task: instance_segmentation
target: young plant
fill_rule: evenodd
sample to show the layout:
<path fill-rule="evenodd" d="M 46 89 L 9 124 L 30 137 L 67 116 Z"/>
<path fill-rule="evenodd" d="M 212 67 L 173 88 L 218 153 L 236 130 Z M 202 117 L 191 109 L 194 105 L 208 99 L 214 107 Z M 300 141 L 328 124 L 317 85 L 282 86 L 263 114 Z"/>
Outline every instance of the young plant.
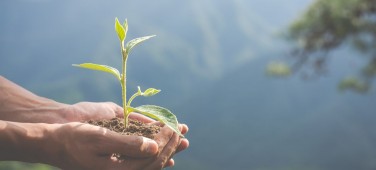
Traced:
<path fill-rule="evenodd" d="M 178 128 L 178 122 L 176 116 L 169 110 L 159 106 L 151 105 L 144 105 L 137 107 L 131 107 L 131 103 L 136 97 L 141 96 L 147 97 L 152 96 L 160 92 L 160 90 L 150 88 L 142 92 L 138 85 L 138 90 L 135 94 L 131 96 L 128 102 L 126 96 L 127 92 L 126 85 L 127 80 L 126 71 L 127 62 L 128 56 L 131 50 L 137 45 L 142 42 L 155 36 L 156 35 L 142 37 L 131 40 L 125 45 L 124 44 L 126 37 L 128 29 L 128 23 L 126 19 L 122 25 L 116 17 L 115 19 L 115 30 L 117 34 L 120 41 L 121 52 L 122 56 L 122 72 L 120 73 L 117 69 L 110 66 L 91 63 L 73 64 L 73 66 L 89 69 L 101 71 L 105 72 L 110 73 L 116 77 L 121 84 L 122 94 L 122 103 L 124 111 L 124 124 L 127 129 L 129 122 L 128 117 L 131 112 L 136 112 L 142 114 L 159 121 L 166 125 L 181 136 L 182 136 Z"/>

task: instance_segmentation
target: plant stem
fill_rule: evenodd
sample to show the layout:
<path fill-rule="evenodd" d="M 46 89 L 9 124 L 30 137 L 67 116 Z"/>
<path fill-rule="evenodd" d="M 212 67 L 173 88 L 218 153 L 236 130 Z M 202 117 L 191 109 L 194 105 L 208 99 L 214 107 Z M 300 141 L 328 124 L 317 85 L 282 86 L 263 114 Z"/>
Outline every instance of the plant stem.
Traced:
<path fill-rule="evenodd" d="M 127 106 L 128 107 L 130 107 L 130 105 L 134 98 L 136 98 L 136 97 L 141 95 L 137 93 L 133 95 L 132 95 L 128 101 Z"/>
<path fill-rule="evenodd" d="M 124 45 L 125 44 L 121 43 L 122 61 L 122 75 L 121 80 L 122 92 L 122 96 L 124 116 L 124 125 L 126 129 L 128 126 L 128 117 L 129 115 L 127 107 L 126 90 L 126 70 L 127 54 L 125 48 L 124 50 Z"/>

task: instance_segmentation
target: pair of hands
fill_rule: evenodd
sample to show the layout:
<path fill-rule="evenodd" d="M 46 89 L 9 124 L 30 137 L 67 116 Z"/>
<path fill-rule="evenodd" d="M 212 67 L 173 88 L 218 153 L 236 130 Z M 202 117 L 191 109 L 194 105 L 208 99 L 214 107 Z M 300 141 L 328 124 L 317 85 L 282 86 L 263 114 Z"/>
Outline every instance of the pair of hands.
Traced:
<path fill-rule="evenodd" d="M 124 136 L 105 129 L 85 124 L 77 123 L 67 123 L 67 129 L 63 130 L 61 134 L 64 135 L 64 131 L 74 131 L 67 141 L 73 141 L 69 139 L 76 139 L 74 143 L 70 143 L 68 150 L 73 152 L 68 153 L 69 157 L 73 159 L 72 162 L 76 162 L 79 166 L 82 162 L 86 162 L 91 167 L 85 167 L 85 169 L 161 169 L 167 166 L 173 166 L 175 162 L 171 158 L 175 153 L 187 148 L 189 144 L 187 139 L 180 139 L 179 136 L 167 127 L 163 127 L 158 135 L 157 133 L 154 141 L 146 138 L 134 136 Z M 120 118 L 123 114 L 123 109 L 115 104 L 110 102 L 104 103 L 98 103 L 82 102 L 71 106 L 65 113 L 74 113 L 70 115 L 80 115 L 78 116 L 71 116 L 69 115 L 66 117 L 67 121 L 83 121 L 81 120 L 73 120 L 76 118 L 80 118 L 84 120 L 91 119 L 109 119 L 116 116 Z M 155 121 L 142 115 L 133 112 L 130 116 L 131 119 L 135 119 L 147 123 L 156 123 Z M 111 157 L 112 153 L 118 153 L 129 157 L 129 159 L 121 160 Z M 183 135 L 188 131 L 188 126 L 181 124 L 179 127 Z M 82 147 L 81 144 L 94 146 L 90 146 Z M 79 138 L 84 135 L 86 138 Z"/>
<path fill-rule="evenodd" d="M 17 142 L 14 142 L 12 131 L 23 139 L 32 141 L 41 138 L 45 146 L 37 147 L 42 153 L 41 159 L 35 158 L 36 156 L 25 154 L 25 150 L 19 149 L 14 152 L 17 156 L 9 158 L 3 157 L 6 160 L 13 160 L 18 158 L 17 151 L 22 155 L 26 157 L 19 161 L 39 162 L 53 165 L 65 169 L 99 169 L 103 170 L 108 169 L 139 169 L 152 170 L 174 165 L 174 161 L 172 158 L 174 154 L 187 148 L 189 144 L 188 139 L 182 139 L 175 133 L 167 127 L 163 127 L 153 140 L 142 137 L 121 135 L 104 128 L 82 123 L 79 123 L 87 120 L 106 119 L 123 116 L 123 109 L 119 106 L 111 102 L 101 103 L 83 102 L 71 105 L 61 103 L 45 98 L 36 95 L 32 93 L 12 82 L 0 76 L 0 121 L 0 133 L 3 124 L 3 130 L 9 127 L 13 130 L 7 130 L 2 140 L 7 141 L 7 134 L 12 137 L 9 145 L 13 146 L 17 149 Z M 129 118 L 149 123 L 156 123 L 155 121 L 142 115 L 136 113 L 132 113 Z M 114 153 L 118 153 L 127 157 L 125 160 L 118 160 L 110 155 Z M 186 134 L 189 128 L 185 125 L 181 124 L 179 127 L 182 134 Z M 40 142 L 27 142 L 27 145 L 41 145 Z M 26 149 L 36 147 L 34 146 L 27 147 L 25 144 Z M 0 155 L 0 159 L 4 155 Z"/>
<path fill-rule="evenodd" d="M 127 136 L 121 135 L 103 128 L 81 123 L 66 123 L 64 127 L 59 130 L 56 136 L 63 136 L 66 138 L 61 142 L 65 143 L 67 148 L 65 154 L 68 159 L 69 164 L 57 165 L 66 169 L 73 169 L 79 167 L 83 169 L 138 169 L 152 170 L 175 165 L 172 155 L 187 148 L 189 144 L 188 139 L 182 139 L 175 133 L 167 127 L 163 127 L 160 132 L 155 136 L 155 140 L 151 140 L 147 138 L 135 136 Z M 82 102 L 71 106 L 64 112 L 67 113 L 66 120 L 59 120 L 68 122 L 75 121 L 79 121 L 91 119 L 108 119 L 122 116 L 122 108 L 111 102 L 103 103 L 98 103 Z M 142 115 L 133 112 L 130 116 L 131 119 L 135 119 L 147 123 L 158 123 L 151 119 Z M 114 157 L 110 157 L 114 152 L 128 157 L 124 160 L 118 160 Z M 180 124 L 179 127 L 182 134 L 187 133 L 188 129 L 187 125 Z"/>

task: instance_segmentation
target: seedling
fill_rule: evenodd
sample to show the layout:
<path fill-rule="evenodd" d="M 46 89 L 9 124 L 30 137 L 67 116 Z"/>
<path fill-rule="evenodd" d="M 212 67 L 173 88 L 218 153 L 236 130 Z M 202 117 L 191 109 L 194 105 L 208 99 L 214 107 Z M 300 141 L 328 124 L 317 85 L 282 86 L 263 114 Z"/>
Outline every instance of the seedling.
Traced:
<path fill-rule="evenodd" d="M 131 112 L 136 112 L 142 114 L 159 121 L 166 125 L 181 136 L 182 136 L 178 128 L 178 122 L 176 116 L 172 112 L 165 108 L 159 106 L 151 105 L 144 105 L 137 107 L 131 107 L 131 103 L 136 97 L 141 96 L 147 97 L 152 96 L 160 92 L 160 90 L 154 88 L 150 88 L 142 92 L 138 85 L 138 90 L 135 94 L 131 96 L 128 102 L 126 96 L 127 92 L 126 85 L 127 80 L 126 71 L 127 62 L 128 56 L 133 48 L 140 43 L 151 38 L 156 35 L 146 36 L 142 37 L 131 40 L 124 46 L 125 41 L 128 29 L 128 23 L 126 19 L 122 25 L 116 17 L 115 19 L 115 30 L 117 34 L 120 41 L 121 52 L 122 56 L 122 70 L 121 74 L 116 68 L 110 66 L 91 63 L 73 64 L 73 66 L 89 69 L 101 71 L 105 72 L 110 73 L 115 76 L 121 85 L 122 93 L 122 103 L 124 111 L 124 125 L 127 129 L 129 122 L 128 117 Z"/>

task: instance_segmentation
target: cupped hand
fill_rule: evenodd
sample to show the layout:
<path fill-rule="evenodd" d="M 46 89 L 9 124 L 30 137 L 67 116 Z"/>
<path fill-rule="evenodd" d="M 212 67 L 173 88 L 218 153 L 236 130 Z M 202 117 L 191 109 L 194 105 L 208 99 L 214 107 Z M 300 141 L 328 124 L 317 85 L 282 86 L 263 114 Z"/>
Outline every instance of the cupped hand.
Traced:
<path fill-rule="evenodd" d="M 123 117 L 123 111 L 122 107 L 121 107 L 116 104 L 112 102 L 80 102 L 75 104 L 67 106 L 60 114 L 62 115 L 63 120 L 67 122 L 71 122 L 76 121 L 81 122 L 89 120 L 94 120 L 109 119 L 117 117 Z"/>
<path fill-rule="evenodd" d="M 91 102 L 81 102 L 76 104 L 68 106 L 68 109 L 64 109 L 65 113 L 60 115 L 67 115 L 58 120 L 66 122 L 78 121 L 81 122 L 89 120 L 112 119 L 110 118 L 118 117 L 123 118 L 123 108 L 114 103 L 110 102 L 103 102 L 99 103 Z M 145 116 L 138 113 L 131 113 L 128 118 L 136 120 L 149 124 L 156 124 L 162 126 L 162 124 L 150 118 Z M 185 138 L 181 139 L 177 148 L 176 153 L 184 150 L 189 147 L 189 141 Z M 188 132 L 188 126 L 184 124 L 179 124 L 179 127 L 183 135 Z M 170 166 L 174 166 L 174 159 L 170 159 L 165 163 L 164 167 Z"/>
<path fill-rule="evenodd" d="M 143 137 L 135 136 L 121 135 L 112 131 L 99 127 L 81 123 L 66 123 L 58 126 L 51 134 L 50 137 L 54 141 L 54 145 L 51 150 L 58 152 L 53 155 L 59 155 L 59 157 L 54 159 L 51 164 L 64 169 L 100 169 L 104 170 L 113 167 L 121 165 L 120 162 L 113 159 L 111 154 L 116 153 L 140 160 L 157 156 L 159 145 L 154 141 Z"/>
<path fill-rule="evenodd" d="M 178 152 L 187 148 L 189 144 L 187 139 L 181 139 L 169 129 L 165 126 L 162 130 L 156 137 L 157 142 L 140 137 L 132 136 L 124 136 L 108 130 L 99 127 L 81 123 L 76 123 L 89 120 L 108 119 L 116 117 L 123 117 L 123 109 L 119 106 L 111 102 L 98 103 L 88 102 L 82 102 L 71 105 L 62 103 L 46 98 L 37 95 L 0 76 L 0 120 L 16 122 L 35 123 L 58 123 L 56 124 L 30 124 L 30 126 L 37 126 L 56 127 L 53 133 L 47 135 L 54 140 L 45 144 L 46 152 L 56 152 L 59 154 L 54 154 L 56 159 L 51 158 L 51 164 L 70 169 L 84 169 L 88 167 L 97 169 L 103 166 L 108 167 L 121 167 L 118 160 L 108 159 L 109 155 L 115 152 L 128 156 L 133 159 L 140 159 L 141 165 L 148 165 L 147 169 L 159 168 L 165 166 L 171 166 L 175 163 L 171 158 L 175 152 Z M 139 120 L 146 123 L 157 123 L 151 119 L 136 113 L 132 113 L 129 118 Z M 188 131 L 187 125 L 179 125 L 182 135 Z M 149 164 L 144 164 L 144 158 L 148 160 Z M 83 168 L 75 168 L 73 166 L 81 167 Z M 101 162 L 100 166 L 96 161 Z M 134 167 L 140 167 L 135 164 Z M 69 168 L 71 164 L 73 168 Z"/>
<path fill-rule="evenodd" d="M 80 169 L 84 170 L 89 169 L 94 170 L 98 169 L 103 170 L 109 169 L 114 170 L 128 170 L 140 169 L 149 170 L 161 169 L 164 167 L 171 166 L 171 158 L 178 149 L 181 142 L 178 135 L 166 126 L 162 128 L 160 132 L 155 137 L 155 141 L 143 137 L 135 136 L 121 135 L 103 128 L 81 123 L 68 123 L 60 126 L 49 135 L 54 140 L 52 150 L 57 151 L 52 155 L 59 155 L 59 157 L 53 159 L 50 163 L 51 164 L 64 169 Z M 113 156 L 113 152 L 120 154 L 127 159 L 119 159 Z"/>
<path fill-rule="evenodd" d="M 129 118 L 143 122 L 148 124 L 152 124 L 156 125 L 163 126 L 163 124 L 141 114 L 132 112 L 129 116 Z M 180 152 L 188 148 L 189 147 L 189 143 L 188 139 L 184 138 L 181 138 L 179 143 L 180 143 L 177 149 L 176 148 L 176 153 Z M 181 134 L 185 135 L 189 130 L 188 126 L 185 124 L 179 124 L 179 129 L 181 132 Z M 175 161 L 171 158 L 165 165 L 165 167 L 175 166 L 174 165 Z"/>

